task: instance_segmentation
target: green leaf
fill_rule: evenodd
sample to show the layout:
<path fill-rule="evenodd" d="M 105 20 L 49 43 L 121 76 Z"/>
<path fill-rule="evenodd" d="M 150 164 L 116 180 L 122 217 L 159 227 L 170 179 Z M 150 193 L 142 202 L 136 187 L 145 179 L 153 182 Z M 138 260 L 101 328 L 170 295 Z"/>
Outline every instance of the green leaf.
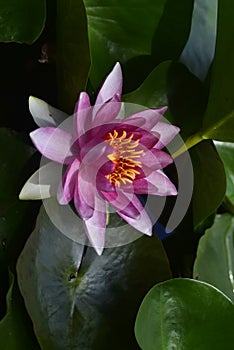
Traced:
<path fill-rule="evenodd" d="M 152 39 L 155 31 L 163 12 L 166 0 L 160 0 L 156 2 L 151 0 L 134 0 L 136 1 L 128 0 L 84 0 L 88 21 L 88 28 L 92 61 L 92 66 L 90 76 L 91 83 L 96 90 L 99 86 L 104 78 L 117 61 L 125 63 L 132 58 L 143 55 L 149 55 L 151 52 Z"/>
<path fill-rule="evenodd" d="M 82 0 L 57 0 L 57 66 L 58 88 L 60 108 L 68 113 L 73 113 L 74 107 L 79 94 L 81 91 L 85 90 L 87 81 L 90 63 L 89 47 L 87 29 L 87 22 L 85 10 Z"/>
<path fill-rule="evenodd" d="M 11 350 L 40 349 L 35 337 L 33 333 L 32 325 L 28 317 L 24 307 L 22 297 L 21 297 L 16 283 L 13 275 L 10 273 L 11 284 L 7 296 L 7 313 L 5 317 L 0 321 L 0 328 L 1 348 L 4 349 Z"/>
<path fill-rule="evenodd" d="M 225 194 L 226 186 L 226 178 L 224 168 L 222 162 L 219 157 L 211 141 L 206 140 L 199 144 L 192 148 L 190 153 L 192 160 L 194 172 L 194 189 L 192 201 L 194 223 L 194 227 L 195 226 L 205 219 L 211 214 L 217 210 L 223 199 Z"/>
<path fill-rule="evenodd" d="M 219 1 L 218 10 L 218 19 L 217 38 L 214 64 L 212 74 L 209 101 L 206 113 L 204 119 L 204 123 L 202 132 L 203 138 L 211 138 L 222 141 L 234 142 L 234 135 L 233 131 L 234 125 L 234 105 L 233 92 L 234 70 L 234 51 L 233 47 L 234 25 L 233 19 L 234 15 L 234 3 L 227 0 Z"/>
<path fill-rule="evenodd" d="M 141 305 L 136 319 L 135 330 L 136 337 L 142 350 L 165 350 L 170 349 L 189 350 L 205 350 L 210 349 L 214 350 L 227 349 L 231 349 L 234 341 L 233 325 L 234 319 L 234 305 L 217 289 L 205 283 L 187 279 L 174 279 L 157 285 L 151 289 L 144 299 Z"/>
<path fill-rule="evenodd" d="M 34 217 L 32 214 L 35 208 L 32 204 L 20 201 L 18 197 L 23 182 L 27 179 L 27 174 L 25 177 L 25 169 L 29 159 L 35 151 L 35 150 L 23 142 L 20 138 L 18 134 L 4 128 L 0 128 L 0 147 L 1 151 L 0 156 L 0 200 L 1 204 L 0 211 L 0 260 L 9 261 L 13 257 L 15 258 L 25 243 L 25 237 Z"/>
<path fill-rule="evenodd" d="M 234 218 L 229 214 L 224 214 L 222 215 L 217 215 L 213 226 L 207 230 L 205 234 L 200 240 L 197 253 L 197 256 L 194 267 L 194 278 L 207 282 L 219 289 L 233 301 L 234 301 L 234 282 L 233 278 L 234 274 Z"/>
<path fill-rule="evenodd" d="M 166 61 L 157 66 L 144 81 L 141 86 L 134 91 L 123 96 L 123 101 L 131 103 L 136 103 L 145 106 L 149 108 L 154 108 L 163 106 L 167 105 L 167 98 L 166 94 L 167 90 L 167 77 L 169 68 L 171 64 L 171 61 Z"/>
<path fill-rule="evenodd" d="M 158 282 L 170 278 L 169 267 L 160 241 L 153 237 L 142 237 L 133 243 L 117 248 L 105 249 L 102 256 L 98 256 L 92 248 L 83 249 L 84 247 L 67 238 L 52 224 L 43 208 L 38 219 L 36 228 L 29 239 L 18 261 L 17 270 L 19 285 L 29 314 L 34 324 L 35 332 L 42 349 L 75 349 L 90 350 L 119 349 L 123 348 L 136 349 L 136 343 L 132 333 L 136 313 L 140 302 L 148 289 Z M 121 228 L 116 228 L 116 235 L 121 234 Z M 134 229 L 125 227 L 126 234 Z M 83 231 L 83 226 L 79 229 Z"/>
<path fill-rule="evenodd" d="M 192 21 L 191 31 L 188 40 L 180 57 L 180 62 L 184 63 L 189 70 L 201 80 L 204 80 L 207 74 L 213 59 L 214 55 L 216 38 L 217 16 L 217 4 L 218 0 L 195 0 Z"/>
<path fill-rule="evenodd" d="M 46 4 L 45 0 L 11 0 L 7 1 L 3 0 L 0 0 L 0 42 L 12 42 L 25 43 L 32 44 L 40 35 L 44 27 L 46 18 Z"/>
<path fill-rule="evenodd" d="M 176 2 L 173 0 L 167 0 L 164 11 L 154 35 L 152 45 L 152 55 L 157 63 L 170 59 L 173 60 L 177 60 L 180 55 L 189 36 L 193 11 L 194 4 L 194 0 L 181 0 Z"/>
<path fill-rule="evenodd" d="M 234 145 L 233 143 L 221 142 L 215 142 L 215 145 L 218 152 L 223 162 L 226 174 L 226 179 L 227 183 L 226 190 L 226 196 L 234 207 L 234 168 L 233 163 L 234 149 Z"/>

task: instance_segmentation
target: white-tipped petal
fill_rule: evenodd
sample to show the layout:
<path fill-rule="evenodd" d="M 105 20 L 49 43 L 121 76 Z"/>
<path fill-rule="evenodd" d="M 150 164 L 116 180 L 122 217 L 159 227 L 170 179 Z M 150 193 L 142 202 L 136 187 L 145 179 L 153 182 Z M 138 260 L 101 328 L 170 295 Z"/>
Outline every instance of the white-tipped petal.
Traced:
<path fill-rule="evenodd" d="M 67 114 L 49 105 L 49 104 L 42 100 L 32 96 L 30 96 L 29 99 L 29 107 L 30 113 L 31 113 L 36 124 L 41 127 L 46 126 L 57 126 L 65 120 L 68 116 Z"/>
<path fill-rule="evenodd" d="M 28 180 L 23 187 L 19 195 L 19 199 L 24 200 L 35 200 L 49 198 L 56 195 L 58 186 L 61 179 L 62 172 L 61 165 L 57 164 L 53 162 L 50 162 L 38 169 Z"/>
<path fill-rule="evenodd" d="M 95 207 L 94 209 L 93 216 L 86 220 L 84 220 L 84 226 L 86 233 L 87 236 L 91 244 L 99 256 L 100 255 L 101 255 L 103 251 L 105 246 L 106 224 L 106 205 L 104 200 L 97 195 L 95 197 Z"/>
<path fill-rule="evenodd" d="M 117 62 L 112 70 L 104 82 L 97 96 L 96 103 L 95 102 L 96 105 L 105 103 L 106 102 L 116 96 L 120 101 L 122 90 L 122 82 L 123 84 L 122 72 L 120 64 Z"/>

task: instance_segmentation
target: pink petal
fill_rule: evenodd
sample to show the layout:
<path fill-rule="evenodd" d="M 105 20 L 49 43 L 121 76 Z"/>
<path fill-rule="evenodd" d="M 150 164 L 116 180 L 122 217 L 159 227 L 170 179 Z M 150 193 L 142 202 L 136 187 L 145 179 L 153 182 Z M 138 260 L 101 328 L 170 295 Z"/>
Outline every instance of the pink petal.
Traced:
<path fill-rule="evenodd" d="M 160 136 L 159 140 L 155 147 L 155 148 L 160 149 L 161 149 L 171 142 L 174 137 L 179 133 L 180 129 L 177 127 L 173 125 L 166 123 L 162 122 L 158 122 L 152 131 L 157 132 Z"/>
<path fill-rule="evenodd" d="M 127 207 L 125 211 L 117 211 L 118 214 L 130 225 L 139 231 L 147 235 L 151 236 L 152 234 L 152 224 L 150 219 L 144 208 L 139 200 L 136 196 L 131 194 L 131 204 L 136 208 L 139 213 L 139 215 L 135 218 L 130 216 L 127 212 Z"/>
<path fill-rule="evenodd" d="M 164 173 L 160 170 L 153 172 L 148 176 L 146 178 L 138 179 L 134 181 L 134 192 L 137 194 L 151 194 L 160 196 L 164 196 L 177 195 L 177 191 L 174 185 Z M 129 190 L 131 191 L 133 190 L 129 187 Z M 127 192 L 128 188 L 125 189 Z"/>
<path fill-rule="evenodd" d="M 107 77 L 102 86 L 97 96 L 96 100 L 95 105 L 100 104 L 102 104 L 110 100 L 115 96 L 115 98 L 120 100 L 122 91 L 122 74 L 121 67 L 119 63 L 116 63 L 116 64 L 113 69 Z"/>
<path fill-rule="evenodd" d="M 119 212 L 120 211 L 130 217 L 135 218 L 140 215 L 139 211 L 138 210 L 134 205 L 131 200 L 136 196 L 132 193 L 124 193 L 121 189 L 117 188 L 115 192 L 106 192 L 102 191 L 101 193 L 103 197 L 107 200 L 114 209 Z"/>
<path fill-rule="evenodd" d="M 94 114 L 93 126 L 102 125 L 110 123 L 112 120 L 114 123 L 116 116 L 117 116 L 119 112 L 121 107 L 121 103 L 119 102 L 112 102 L 112 99 L 111 101 L 106 103 L 102 105 L 102 107 L 98 109 L 98 111 L 95 110 L 96 109 L 94 106 Z"/>
<path fill-rule="evenodd" d="M 155 148 L 153 148 L 143 153 L 145 154 L 143 154 L 138 160 L 142 163 L 143 170 L 144 172 L 144 166 L 151 169 L 152 171 L 160 169 L 162 169 L 167 166 L 173 162 L 173 160 L 171 156 L 165 152 L 157 149 Z"/>
<path fill-rule="evenodd" d="M 81 168 L 78 174 L 78 178 L 77 183 L 75 187 L 74 200 L 74 204 L 77 211 L 84 220 L 88 219 L 93 215 L 95 200 L 94 194 L 95 188 L 95 182 L 93 182 L 93 175 L 94 174 L 90 173 L 89 169 Z"/>
<path fill-rule="evenodd" d="M 63 205 L 67 204 L 71 201 L 74 196 L 74 192 L 77 181 L 78 171 L 80 163 L 77 158 L 71 163 L 73 164 L 69 165 L 62 179 L 58 188 L 57 199 L 58 197 L 58 202 Z"/>
<path fill-rule="evenodd" d="M 96 193 L 95 196 L 95 206 L 93 214 L 88 220 L 84 220 L 84 225 L 87 236 L 90 242 L 98 254 L 99 255 L 101 255 L 103 251 L 105 244 L 106 222 L 106 205 L 104 200 Z"/>
<path fill-rule="evenodd" d="M 148 131 L 152 131 L 151 130 L 158 122 L 162 117 L 162 113 L 160 113 L 161 109 L 160 110 L 156 109 L 148 109 L 141 111 L 134 114 L 124 119 L 124 123 L 140 127 Z M 164 111 L 165 107 L 163 110 Z"/>
<path fill-rule="evenodd" d="M 92 113 L 89 96 L 86 92 L 81 92 L 77 103 L 76 104 L 74 114 L 74 134 L 75 138 L 77 138 L 81 135 L 83 134 L 89 129 L 92 118 Z"/>
<path fill-rule="evenodd" d="M 147 149 L 151 149 L 158 141 L 160 135 L 157 134 L 152 132 L 149 132 L 144 129 L 139 128 L 133 125 L 125 123 L 121 123 L 123 124 L 117 125 L 115 126 L 115 130 L 120 134 L 118 135 L 122 135 L 125 130 L 128 134 L 127 138 L 128 137 L 130 137 L 132 133 L 134 135 L 132 140 L 136 140 L 139 139 L 140 141 L 140 145 Z"/>
<path fill-rule="evenodd" d="M 30 133 L 30 136 L 35 146 L 39 151 L 42 154 L 49 159 L 59 163 L 65 164 L 69 164 L 74 158 L 74 156 L 71 151 L 72 139 L 72 135 L 65 131 L 61 129 L 52 127 L 42 127 Z"/>

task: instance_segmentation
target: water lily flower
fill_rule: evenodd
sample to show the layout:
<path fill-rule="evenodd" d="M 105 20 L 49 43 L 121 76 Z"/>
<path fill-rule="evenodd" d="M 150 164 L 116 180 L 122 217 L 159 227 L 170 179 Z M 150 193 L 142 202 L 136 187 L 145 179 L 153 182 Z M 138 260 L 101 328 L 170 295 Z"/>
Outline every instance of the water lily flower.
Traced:
<path fill-rule="evenodd" d="M 97 96 L 95 104 L 92 108 L 87 92 L 81 92 L 72 119 L 71 131 L 58 126 L 67 116 L 39 99 L 31 97 L 29 103 L 31 114 L 40 127 L 30 134 L 32 141 L 41 154 L 53 162 L 41 169 L 40 180 L 37 171 L 24 186 L 20 194 L 20 199 L 36 199 L 49 197 L 51 193 L 48 183 L 48 178 L 53 179 L 53 167 L 58 163 L 64 165 L 65 171 L 59 184 L 56 189 L 58 202 L 62 205 L 66 205 L 73 201 L 76 210 L 83 221 L 85 231 L 91 244 L 100 256 L 104 248 L 107 217 L 107 203 L 111 206 L 126 222 L 139 231 L 147 235 L 152 235 L 152 223 L 137 195 L 142 194 L 151 194 L 159 196 L 177 195 L 177 189 L 162 170 L 173 161 L 170 155 L 162 150 L 175 136 L 179 132 L 179 128 L 170 124 L 160 121 L 166 108 L 152 109 L 145 109 L 132 114 L 124 119 L 118 117 L 121 108 L 122 76 L 120 64 L 118 62 L 104 82 Z"/>

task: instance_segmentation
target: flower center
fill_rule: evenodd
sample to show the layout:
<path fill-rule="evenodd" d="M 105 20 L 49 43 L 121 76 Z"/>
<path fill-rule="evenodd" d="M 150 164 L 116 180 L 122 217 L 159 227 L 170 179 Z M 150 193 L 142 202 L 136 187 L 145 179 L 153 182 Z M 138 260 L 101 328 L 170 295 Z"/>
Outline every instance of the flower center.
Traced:
<path fill-rule="evenodd" d="M 135 150 L 138 146 L 140 140 L 133 140 L 134 135 L 133 133 L 127 138 L 127 132 L 123 131 L 121 137 L 115 129 L 112 133 L 108 133 L 108 135 L 105 141 L 111 146 L 113 147 L 114 151 L 112 154 L 108 155 L 108 158 L 113 162 L 115 166 L 112 172 L 105 176 L 109 181 L 116 186 L 120 186 L 121 184 L 132 183 L 137 175 L 141 173 L 135 167 L 141 167 L 141 162 L 136 160 L 142 156 L 143 150 Z"/>

